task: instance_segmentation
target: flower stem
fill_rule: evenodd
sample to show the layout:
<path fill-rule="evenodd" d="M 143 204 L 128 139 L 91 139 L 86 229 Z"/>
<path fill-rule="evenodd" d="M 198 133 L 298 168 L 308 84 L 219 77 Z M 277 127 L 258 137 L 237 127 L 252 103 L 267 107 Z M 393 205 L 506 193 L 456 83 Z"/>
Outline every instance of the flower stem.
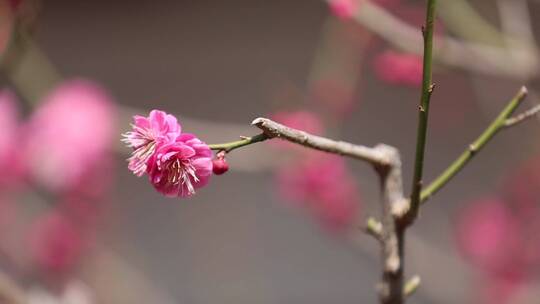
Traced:
<path fill-rule="evenodd" d="M 527 95 L 527 89 L 523 86 L 516 95 L 501 112 L 497 117 L 479 137 L 445 170 L 421 192 L 420 198 L 420 202 L 424 203 L 433 195 L 449 182 L 487 143 L 501 130 L 508 127 L 507 121 L 515 110 Z"/>
<path fill-rule="evenodd" d="M 221 151 L 225 151 L 227 153 L 235 149 L 256 143 L 264 141 L 270 138 L 264 133 L 260 133 L 262 134 L 254 135 L 256 136 L 242 138 L 241 140 L 226 143 L 218 144 L 213 144 L 209 145 L 210 149 L 215 150 Z"/>
<path fill-rule="evenodd" d="M 410 208 L 407 214 L 407 218 L 413 221 L 417 216 L 420 203 L 420 193 L 422 189 L 422 181 L 424 158 L 426 142 L 428 121 L 429 108 L 431 96 L 434 88 L 432 81 L 433 42 L 436 0 L 428 0 L 426 12 L 426 22 L 423 30 L 424 44 L 423 67 L 423 73 L 422 92 L 419 110 L 416 147 L 414 171 Z"/>

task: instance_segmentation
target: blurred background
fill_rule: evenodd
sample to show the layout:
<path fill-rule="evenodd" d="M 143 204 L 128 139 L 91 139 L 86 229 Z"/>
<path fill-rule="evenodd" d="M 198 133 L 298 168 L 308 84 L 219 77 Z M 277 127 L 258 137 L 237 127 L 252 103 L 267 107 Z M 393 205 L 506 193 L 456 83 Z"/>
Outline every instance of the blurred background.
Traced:
<path fill-rule="evenodd" d="M 259 115 L 320 135 L 371 146 L 382 142 L 401 150 L 406 192 L 410 191 L 422 68 L 420 28 L 425 14 L 425 0 L 318 0 L 129 1 L 0 0 L 1 95 L 0 100 L 0 303 L 376 303 L 375 286 L 380 277 L 379 245 L 360 229 L 367 216 L 380 216 L 377 176 L 368 165 L 273 141 L 238 149 L 226 156 L 230 171 L 213 179 L 190 199 L 167 198 L 155 191 L 145 176 L 139 179 L 126 169 L 130 150 L 120 144 L 121 134 L 129 130 L 132 114 L 145 115 L 153 108 L 176 114 L 184 132 L 194 133 L 206 143 L 222 143 L 258 133 L 249 123 Z M 537 303 L 540 288 L 540 196 L 539 124 L 536 118 L 500 133 L 472 162 L 422 209 L 420 219 L 407 235 L 406 277 L 419 274 L 423 284 L 410 301 L 418 303 Z M 532 92 L 518 112 L 538 104 L 540 63 L 537 43 L 540 2 L 535 0 L 439 0 L 434 78 L 436 89 L 432 101 L 425 167 L 426 181 L 433 179 L 478 136 L 523 84 Z"/>

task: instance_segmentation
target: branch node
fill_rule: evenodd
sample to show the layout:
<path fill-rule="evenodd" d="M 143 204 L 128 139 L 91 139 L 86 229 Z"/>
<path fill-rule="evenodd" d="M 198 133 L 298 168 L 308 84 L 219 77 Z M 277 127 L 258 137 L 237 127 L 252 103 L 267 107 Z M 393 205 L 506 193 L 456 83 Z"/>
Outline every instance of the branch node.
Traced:
<path fill-rule="evenodd" d="M 410 200 L 406 198 L 403 198 L 399 201 L 394 203 L 392 207 L 392 213 L 393 217 L 397 220 L 400 220 L 404 218 L 409 211 L 411 207 Z"/>
<path fill-rule="evenodd" d="M 388 273 L 395 274 L 400 270 L 401 266 L 401 262 L 398 254 L 396 253 L 397 254 L 388 257 L 385 262 L 385 268 Z"/>
<path fill-rule="evenodd" d="M 433 83 L 429 86 L 428 91 L 431 95 L 432 94 L 435 88 L 436 84 L 434 83 Z"/>

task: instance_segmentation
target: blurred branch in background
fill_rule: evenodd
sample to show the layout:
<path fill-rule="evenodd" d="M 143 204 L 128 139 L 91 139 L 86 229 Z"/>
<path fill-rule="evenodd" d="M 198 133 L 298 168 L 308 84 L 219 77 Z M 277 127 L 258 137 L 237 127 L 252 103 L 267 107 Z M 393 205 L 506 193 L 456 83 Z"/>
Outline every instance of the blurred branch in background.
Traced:
<path fill-rule="evenodd" d="M 21 287 L 6 274 L 4 273 L 0 273 L 0 302 L 7 304 L 27 304 L 28 302 L 25 290 Z"/>
<path fill-rule="evenodd" d="M 447 27 L 450 32 L 465 40 L 503 48 L 506 42 L 500 31 L 487 21 L 472 7 L 470 2 L 466 0 L 441 0 L 439 3 L 439 16 Z"/>
<path fill-rule="evenodd" d="M 172 304 L 176 302 L 168 293 L 149 279 L 139 270 L 128 262 L 124 257 L 120 256 L 102 244 L 100 243 L 93 258 L 83 270 L 83 278 L 95 289 L 99 303 L 123 304 L 138 303 Z"/>
<path fill-rule="evenodd" d="M 501 35 L 506 43 L 503 47 L 473 42 L 467 42 L 448 37 L 437 37 L 437 46 L 434 51 L 436 63 L 440 63 L 452 67 L 456 67 L 474 72 L 529 79 L 537 75 L 539 66 L 538 51 L 536 45 L 532 45 L 528 42 L 518 38 Z M 387 11 L 371 1 L 364 1 L 355 15 L 355 20 L 398 48 L 411 53 L 422 54 L 422 38 L 419 30 L 397 18 Z M 480 15 L 474 13 L 470 13 L 462 17 L 475 18 Z M 472 10 L 471 6 L 461 5 L 461 10 Z M 454 0 L 446 0 L 450 3 Z M 481 29 L 486 28 L 485 24 Z"/>

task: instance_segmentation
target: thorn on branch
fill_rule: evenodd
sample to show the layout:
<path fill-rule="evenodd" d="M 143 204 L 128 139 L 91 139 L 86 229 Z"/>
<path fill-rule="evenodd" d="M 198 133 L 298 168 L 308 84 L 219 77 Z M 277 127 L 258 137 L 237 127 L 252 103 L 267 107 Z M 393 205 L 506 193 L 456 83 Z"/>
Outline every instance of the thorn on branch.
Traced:
<path fill-rule="evenodd" d="M 411 278 L 405 283 L 403 291 L 404 297 L 409 297 L 416 292 L 421 283 L 421 279 L 420 276 L 416 275 Z"/>
<path fill-rule="evenodd" d="M 367 221 L 365 229 L 366 233 L 374 237 L 377 241 L 382 242 L 383 242 L 383 234 L 384 232 L 382 223 L 372 217 L 369 217 Z"/>

